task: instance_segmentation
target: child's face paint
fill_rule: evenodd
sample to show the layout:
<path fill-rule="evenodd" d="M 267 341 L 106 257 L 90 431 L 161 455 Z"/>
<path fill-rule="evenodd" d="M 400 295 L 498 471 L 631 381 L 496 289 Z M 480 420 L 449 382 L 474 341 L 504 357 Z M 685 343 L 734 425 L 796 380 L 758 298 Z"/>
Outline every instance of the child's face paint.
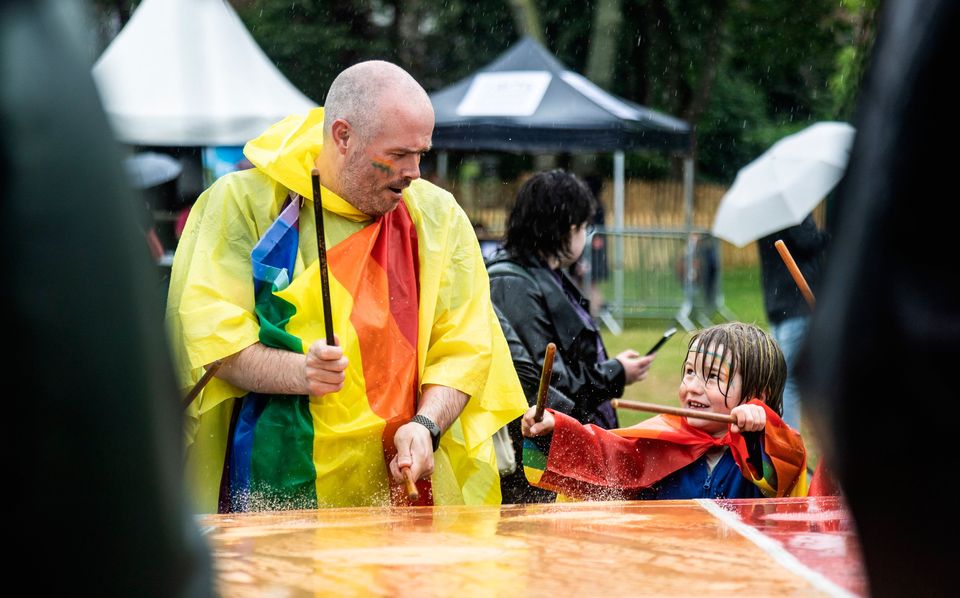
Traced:
<path fill-rule="evenodd" d="M 683 369 L 683 375 L 679 389 L 679 399 L 682 407 L 689 409 L 708 411 L 721 414 L 729 414 L 731 409 L 741 402 L 741 377 L 739 373 L 735 373 L 731 376 L 729 361 L 722 362 L 723 346 L 719 345 L 702 352 L 696 348 L 687 354 Z M 716 437 L 721 437 L 729 430 L 729 424 L 687 417 L 688 424 Z"/>

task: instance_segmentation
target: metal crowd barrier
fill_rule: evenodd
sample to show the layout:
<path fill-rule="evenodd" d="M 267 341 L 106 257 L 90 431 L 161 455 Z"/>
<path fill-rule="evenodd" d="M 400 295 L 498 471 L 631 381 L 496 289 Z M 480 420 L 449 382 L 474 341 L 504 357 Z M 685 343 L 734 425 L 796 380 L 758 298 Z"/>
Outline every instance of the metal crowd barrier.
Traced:
<path fill-rule="evenodd" d="M 595 306 L 599 318 L 616 334 L 627 319 L 674 319 L 687 330 L 735 318 L 723 301 L 721 269 L 721 244 L 705 229 L 612 229 L 598 228 L 586 245 L 582 259 L 583 269 L 582 288 L 587 290 L 595 281 L 602 297 L 603 306 Z"/>

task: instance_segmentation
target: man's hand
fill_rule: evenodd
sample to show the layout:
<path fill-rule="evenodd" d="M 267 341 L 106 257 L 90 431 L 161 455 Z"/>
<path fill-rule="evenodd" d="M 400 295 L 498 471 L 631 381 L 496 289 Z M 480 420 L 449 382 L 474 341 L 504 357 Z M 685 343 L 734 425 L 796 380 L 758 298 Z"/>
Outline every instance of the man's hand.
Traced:
<path fill-rule="evenodd" d="M 245 390 L 266 394 L 303 395 L 322 396 L 342 389 L 348 363 L 340 346 L 328 346 L 321 340 L 312 344 L 305 355 L 298 352 L 268 347 L 260 343 L 251 345 L 224 360 L 216 375 L 231 384 Z"/>
<path fill-rule="evenodd" d="M 309 395 L 318 397 L 341 390 L 345 380 L 345 371 L 349 362 L 343 354 L 343 349 L 339 346 L 330 346 L 326 344 L 325 340 L 321 339 L 311 345 L 305 356 L 304 375 Z M 335 339 L 338 344 L 339 339 Z"/>
<path fill-rule="evenodd" d="M 544 435 L 552 432 L 555 425 L 555 419 L 552 413 L 544 410 L 541 422 L 535 422 L 534 418 L 536 410 L 536 405 L 527 411 L 522 418 L 521 422 L 522 434 L 527 437 L 534 437 Z"/>
<path fill-rule="evenodd" d="M 729 414 L 737 419 L 736 423 L 730 425 L 730 430 L 735 433 L 760 431 L 765 428 L 766 418 L 766 413 L 762 406 L 752 404 L 744 404 L 734 407 Z"/>
<path fill-rule="evenodd" d="M 617 355 L 616 359 L 621 363 L 624 368 L 625 374 L 625 383 L 628 385 L 646 378 L 655 355 L 645 356 L 641 356 L 638 352 L 628 349 Z"/>
<path fill-rule="evenodd" d="M 402 469 L 408 466 L 413 480 L 429 477 L 433 473 L 434 467 L 434 459 L 432 439 L 430 432 L 421 424 L 414 422 L 410 422 L 397 429 L 394 438 L 397 453 L 391 461 L 389 467 L 391 475 L 395 481 L 402 483 L 404 479 Z"/>
<path fill-rule="evenodd" d="M 426 427 L 416 422 L 410 422 L 398 428 L 393 439 L 397 451 L 396 455 L 391 461 L 389 467 L 391 475 L 395 481 L 402 483 L 404 478 L 401 469 L 406 467 L 410 469 L 411 477 L 415 480 L 431 476 L 434 469 L 434 460 L 432 436 Z M 445 432 L 464 409 L 469 399 L 468 395 L 454 388 L 438 385 L 424 384 L 420 398 L 417 414 L 427 418 L 436 423 L 441 431 Z"/>

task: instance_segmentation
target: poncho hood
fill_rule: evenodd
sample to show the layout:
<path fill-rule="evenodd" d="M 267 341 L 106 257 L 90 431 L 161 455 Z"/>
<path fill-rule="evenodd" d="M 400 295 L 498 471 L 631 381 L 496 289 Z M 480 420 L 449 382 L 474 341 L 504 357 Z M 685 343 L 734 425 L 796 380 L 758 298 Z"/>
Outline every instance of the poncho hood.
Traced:
<path fill-rule="evenodd" d="M 253 165 L 272 179 L 306 199 L 312 201 L 312 189 L 311 172 L 316 166 L 316 159 L 323 148 L 323 132 L 324 108 L 317 107 L 304 114 L 291 115 L 273 125 L 262 134 L 245 145 L 244 154 Z M 354 221 L 363 221 L 371 218 L 332 191 L 324 185 L 322 191 L 323 208 Z"/>

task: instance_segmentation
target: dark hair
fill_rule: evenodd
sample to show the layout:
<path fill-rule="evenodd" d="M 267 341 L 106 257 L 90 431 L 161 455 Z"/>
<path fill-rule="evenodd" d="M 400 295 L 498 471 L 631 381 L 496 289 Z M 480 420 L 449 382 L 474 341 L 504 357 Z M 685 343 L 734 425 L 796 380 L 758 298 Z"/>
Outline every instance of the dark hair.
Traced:
<path fill-rule="evenodd" d="M 761 399 L 778 414 L 782 414 L 782 401 L 787 372 L 787 366 L 782 352 L 776 341 L 762 329 L 752 324 L 729 322 L 704 329 L 694 334 L 688 344 L 688 352 L 705 353 L 700 374 L 704 380 L 718 358 L 720 363 L 728 362 L 730 369 L 730 380 L 738 372 L 741 376 L 741 403 L 754 398 Z M 723 346 L 723 356 L 707 353 L 718 346 Z M 723 391 L 725 399 L 729 390 L 729 384 Z"/>
<path fill-rule="evenodd" d="M 504 246 L 508 254 L 514 257 L 536 255 L 560 257 L 570 253 L 571 226 L 579 226 L 589 221 L 593 216 L 595 205 L 591 191 L 574 174 L 558 169 L 535 174 L 522 185 L 508 219 L 506 237 Z"/>

